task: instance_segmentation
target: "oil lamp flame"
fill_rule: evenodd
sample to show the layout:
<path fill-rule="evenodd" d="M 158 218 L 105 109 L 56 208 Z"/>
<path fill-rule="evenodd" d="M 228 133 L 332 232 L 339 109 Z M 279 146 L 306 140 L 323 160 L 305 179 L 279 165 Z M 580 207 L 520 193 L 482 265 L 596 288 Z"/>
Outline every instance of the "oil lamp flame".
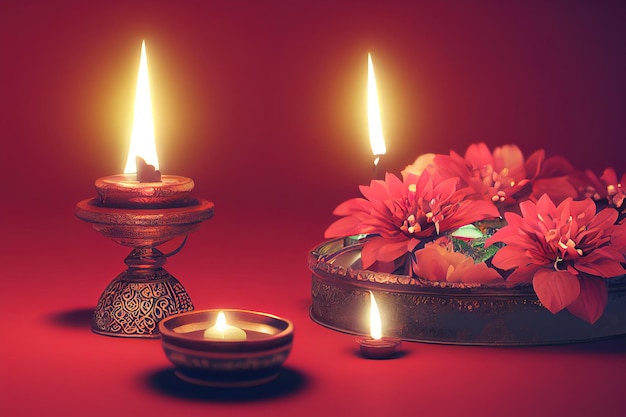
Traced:
<path fill-rule="evenodd" d="M 225 315 L 223 311 L 220 311 L 218 314 L 216 321 L 215 326 L 218 330 L 224 331 L 226 329 L 227 325 Z"/>
<path fill-rule="evenodd" d="M 368 53 L 368 118 L 370 142 L 372 148 L 372 152 L 375 157 L 374 165 L 377 165 L 379 160 L 379 156 L 386 154 L 386 148 L 382 130 L 376 83 L 371 54 Z"/>
<path fill-rule="evenodd" d="M 370 311 L 370 332 L 373 339 L 377 340 L 382 338 L 382 327 L 380 315 L 378 307 L 374 295 L 370 290 L 370 298 L 371 302 Z"/>
<path fill-rule="evenodd" d="M 391 337 L 382 337 L 382 330 L 381 319 L 376 301 L 373 293 L 369 290 L 370 298 L 370 337 L 359 337 L 355 340 L 360 346 L 360 352 L 365 358 L 374 359 L 385 359 L 394 357 L 396 350 L 401 344 L 400 339 Z"/>
<path fill-rule="evenodd" d="M 247 336 L 244 330 L 232 325 L 227 324 L 224 312 L 220 311 L 217 316 L 215 325 L 205 330 L 204 337 L 208 339 L 212 339 L 232 341 L 239 341 L 246 340 Z"/>
<path fill-rule="evenodd" d="M 147 164 L 152 165 L 157 171 L 159 168 L 155 142 L 154 127 L 151 102 L 145 41 L 142 41 L 141 55 L 137 81 L 135 102 L 134 109 L 134 119 L 130 145 L 124 173 L 132 173 L 137 172 L 136 161 L 137 156 L 143 158 Z"/>

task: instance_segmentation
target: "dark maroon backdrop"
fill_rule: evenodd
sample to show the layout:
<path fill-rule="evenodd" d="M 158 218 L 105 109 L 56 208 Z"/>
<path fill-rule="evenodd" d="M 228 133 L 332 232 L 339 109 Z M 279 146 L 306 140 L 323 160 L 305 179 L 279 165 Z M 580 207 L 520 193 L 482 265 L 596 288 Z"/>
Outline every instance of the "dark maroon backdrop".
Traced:
<path fill-rule="evenodd" d="M 626 1 L 112 1 L 0 1 L 0 198 L 1 254 L 0 323 L 0 415 L 124 415 L 140 411 L 152 415 L 215 412 L 223 414 L 330 415 L 334 412 L 441 415 L 623 415 L 626 341 L 622 339 L 588 345 L 526 349 L 493 349 L 406 344 L 407 355 L 394 361 L 372 362 L 355 357 L 353 338 L 320 327 L 308 320 L 309 282 L 305 253 L 322 239 L 336 203 L 357 195 L 357 185 L 369 181 L 372 161 L 366 132 L 366 52 L 373 53 L 389 155 L 384 163 L 397 172 L 422 152 L 464 151 L 471 142 L 485 141 L 490 147 L 515 142 L 527 154 L 539 148 L 568 157 L 575 166 L 599 171 L 611 165 L 621 174 L 626 170 Z M 281 385 L 241 397 L 199 391 L 177 384 L 156 341 L 119 340 L 92 335 L 88 329 L 89 313 L 107 282 L 121 269 L 126 250 L 104 239 L 72 215 L 75 202 L 92 196 L 94 179 L 122 171 L 131 127 L 135 80 L 142 38 L 147 43 L 158 146 L 162 172 L 195 178 L 197 195 L 216 202 L 216 216 L 193 235 L 187 247 L 167 265 L 186 285 L 198 308 L 234 307 L 264 310 L 292 318 L 296 324 L 296 344 Z"/>

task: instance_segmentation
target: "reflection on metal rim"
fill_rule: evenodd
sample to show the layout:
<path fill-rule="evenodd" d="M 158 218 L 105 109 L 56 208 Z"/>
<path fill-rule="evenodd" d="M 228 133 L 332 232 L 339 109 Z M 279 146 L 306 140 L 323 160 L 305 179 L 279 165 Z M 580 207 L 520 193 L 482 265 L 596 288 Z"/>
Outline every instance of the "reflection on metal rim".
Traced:
<path fill-rule="evenodd" d="M 360 269 L 360 252 L 365 236 L 356 236 L 323 242 L 309 253 L 308 263 L 312 273 L 312 304 L 309 315 L 315 322 L 332 329 L 354 334 L 368 334 L 369 291 L 374 291 L 381 311 L 385 335 L 412 341 L 451 344 L 505 346 L 572 343 L 598 340 L 626 334 L 626 276 L 610 280 L 608 302 L 603 316 L 592 325 L 563 310 L 554 315 L 541 305 L 530 285 L 492 285 L 436 283 L 406 276 L 374 272 Z"/>

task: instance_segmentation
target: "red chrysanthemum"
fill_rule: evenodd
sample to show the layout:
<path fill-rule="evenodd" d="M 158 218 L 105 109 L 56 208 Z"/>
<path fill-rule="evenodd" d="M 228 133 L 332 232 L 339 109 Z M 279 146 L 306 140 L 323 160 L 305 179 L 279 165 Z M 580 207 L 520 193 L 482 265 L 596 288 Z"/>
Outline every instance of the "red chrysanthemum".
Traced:
<path fill-rule="evenodd" d="M 507 280 L 513 283 L 525 282 L 532 283 L 536 294 L 544 306 L 554 313 L 566 308 L 573 314 L 593 323 L 601 316 L 607 301 L 607 288 L 603 279 L 624 275 L 626 271 L 622 264 L 626 259 L 621 246 L 626 236 L 626 225 L 615 225 L 619 212 L 609 208 L 596 212 L 596 206 L 592 199 L 577 201 L 568 198 L 556 207 L 548 195 L 543 195 L 537 202 L 527 201 L 520 203 L 522 216 L 512 213 L 506 213 L 505 218 L 508 224 L 487 240 L 486 245 L 501 241 L 506 245 L 498 251 L 492 260 L 493 265 L 504 270 L 514 270 Z"/>
<path fill-rule="evenodd" d="M 606 197 L 610 206 L 614 207 L 621 211 L 626 210 L 626 173 L 622 174 L 621 181 L 617 181 L 617 175 L 614 169 L 610 168 L 606 168 L 601 178 L 606 185 Z"/>
<path fill-rule="evenodd" d="M 527 198 L 531 190 L 530 184 L 539 173 L 544 157 L 544 151 L 540 150 L 533 153 L 526 161 L 521 151 L 516 145 L 507 145 L 496 147 L 492 153 L 485 143 L 471 144 L 467 149 L 463 158 L 455 152 L 450 152 L 450 155 L 437 155 L 432 163 L 443 176 L 459 176 L 462 182 L 468 185 L 486 200 L 494 202 L 501 210 Z"/>
<path fill-rule="evenodd" d="M 420 242 L 432 240 L 442 233 L 482 219 L 498 217 L 499 213 L 493 204 L 477 198 L 470 188 L 458 188 L 459 178 L 441 178 L 426 170 L 420 176 L 406 172 L 403 180 L 392 174 L 387 173 L 385 179 L 372 181 L 369 186 L 361 186 L 360 191 L 365 198 L 357 198 L 345 201 L 335 209 L 334 215 L 344 216 L 329 226 L 325 233 L 326 238 L 338 237 L 359 234 L 368 234 L 375 235 L 364 244 L 362 251 L 363 268 L 369 268 L 377 262 L 383 268 L 415 249 Z"/>

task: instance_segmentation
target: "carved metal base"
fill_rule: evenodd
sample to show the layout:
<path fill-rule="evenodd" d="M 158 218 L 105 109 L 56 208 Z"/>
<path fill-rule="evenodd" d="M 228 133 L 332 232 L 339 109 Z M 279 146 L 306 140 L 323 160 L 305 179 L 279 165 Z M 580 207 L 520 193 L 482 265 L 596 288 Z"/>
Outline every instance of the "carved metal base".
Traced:
<path fill-rule="evenodd" d="M 94 198 L 81 201 L 76 206 L 75 213 L 78 218 L 93 224 L 94 229 L 119 244 L 134 248 L 125 260 L 128 268 L 110 283 L 101 296 L 96 307 L 92 324 L 92 329 L 95 333 L 112 336 L 151 338 L 160 337 L 158 323 L 168 316 L 193 310 L 193 304 L 183 285 L 163 268 L 167 257 L 177 253 L 183 245 L 170 254 L 165 255 L 155 248 L 173 239 L 185 237 L 199 228 L 200 223 L 212 217 L 214 205 L 208 201 L 186 196 L 179 206 L 167 208 L 147 208 L 111 207 Z"/>
<path fill-rule="evenodd" d="M 111 336 L 154 338 L 159 337 L 158 323 L 164 318 L 174 314 L 190 311 L 194 308 L 191 299 L 182 284 L 161 266 L 165 263 L 165 255 L 153 248 L 146 249 L 134 249 L 125 261 L 129 265 L 128 269 L 116 277 L 105 289 L 99 300 L 93 316 L 92 329 L 95 333 Z"/>
<path fill-rule="evenodd" d="M 509 287 L 474 284 L 441 284 L 437 286 L 412 277 L 361 270 L 360 255 L 361 244 L 357 237 L 327 241 L 311 251 L 309 255 L 309 266 L 312 272 L 312 304 L 310 315 L 315 322 L 335 330 L 362 335 L 369 334 L 369 291 L 374 292 L 381 312 L 384 335 L 415 341 L 449 344 L 512 346 L 571 343 L 603 339 L 626 334 L 626 277 L 612 279 L 608 284 L 608 303 L 602 317 L 592 325 L 563 310 L 554 315 L 541 304 L 530 285 Z"/>

